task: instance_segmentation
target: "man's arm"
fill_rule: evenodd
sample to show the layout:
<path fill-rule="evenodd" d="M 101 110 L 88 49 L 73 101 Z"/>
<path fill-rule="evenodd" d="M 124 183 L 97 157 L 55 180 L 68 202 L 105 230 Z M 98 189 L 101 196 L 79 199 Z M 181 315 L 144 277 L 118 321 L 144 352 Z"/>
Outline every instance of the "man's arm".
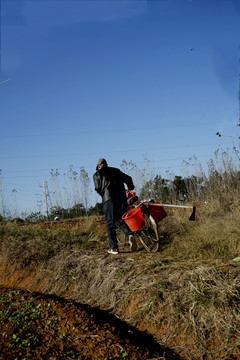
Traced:
<path fill-rule="evenodd" d="M 123 181 L 127 186 L 129 190 L 133 190 L 135 187 L 133 183 L 133 182 L 132 178 L 128 175 L 124 173 L 122 173 L 123 179 Z"/>
<path fill-rule="evenodd" d="M 102 196 L 101 191 L 101 179 L 98 172 L 97 172 L 93 175 L 94 187 L 95 185 L 95 190 L 98 194 Z"/>

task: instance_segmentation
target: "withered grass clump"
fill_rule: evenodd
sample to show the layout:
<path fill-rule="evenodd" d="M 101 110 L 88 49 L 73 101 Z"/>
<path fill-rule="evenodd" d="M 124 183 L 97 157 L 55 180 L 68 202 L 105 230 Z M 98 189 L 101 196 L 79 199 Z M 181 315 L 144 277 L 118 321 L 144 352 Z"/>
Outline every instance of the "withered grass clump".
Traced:
<path fill-rule="evenodd" d="M 215 260 L 228 261 L 240 255 L 240 233 L 239 222 L 240 216 L 239 209 L 235 209 L 231 212 L 226 213 L 221 217 L 213 218 L 204 214 L 205 206 L 197 209 L 197 217 L 196 222 L 187 222 L 182 219 L 175 218 L 172 214 L 161 223 L 159 225 L 160 232 L 163 236 L 162 245 L 162 255 L 174 257 L 181 260 L 192 260 L 215 261 Z"/>
<path fill-rule="evenodd" d="M 136 314 L 136 321 L 147 319 L 150 324 L 155 323 L 157 327 L 164 326 L 164 333 L 160 337 L 163 345 L 170 344 L 175 347 L 173 349 L 186 358 L 191 359 L 238 359 L 240 355 L 239 342 L 240 330 L 239 332 L 240 310 L 240 285 L 239 287 L 240 275 L 239 268 L 226 265 L 207 265 L 195 263 L 180 262 L 174 264 L 169 262 L 168 265 L 163 264 L 155 267 L 155 281 L 145 281 L 145 287 L 142 287 L 141 298 L 139 298 L 139 308 Z"/>

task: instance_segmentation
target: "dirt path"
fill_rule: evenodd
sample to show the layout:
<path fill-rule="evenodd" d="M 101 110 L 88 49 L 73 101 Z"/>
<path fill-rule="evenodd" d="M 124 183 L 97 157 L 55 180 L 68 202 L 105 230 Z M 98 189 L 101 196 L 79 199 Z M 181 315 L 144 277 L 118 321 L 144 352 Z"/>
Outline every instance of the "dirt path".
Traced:
<path fill-rule="evenodd" d="M 84 360 L 89 359 L 127 359 L 131 360 L 150 359 L 180 359 L 171 352 L 161 349 L 151 336 L 138 331 L 105 311 L 78 304 L 59 297 L 0 287 L 0 356 L 0 360 L 46 359 L 51 360 L 66 359 Z"/>

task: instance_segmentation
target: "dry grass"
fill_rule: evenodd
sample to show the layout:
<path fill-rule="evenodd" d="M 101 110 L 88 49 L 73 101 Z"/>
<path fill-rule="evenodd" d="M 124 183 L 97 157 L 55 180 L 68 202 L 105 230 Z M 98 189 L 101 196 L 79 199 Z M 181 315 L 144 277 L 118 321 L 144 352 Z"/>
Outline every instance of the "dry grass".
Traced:
<path fill-rule="evenodd" d="M 35 267 L 39 264 L 47 262 L 57 254 L 62 252 L 76 250 L 99 249 L 103 248 L 106 237 L 103 229 L 96 230 L 96 220 L 87 218 L 80 229 L 74 228 L 64 228 L 64 224 L 62 226 L 54 226 L 53 223 L 39 224 L 33 224 L 25 226 L 8 222 L 0 225 L 0 252 L 17 267 L 21 267 L 30 266 Z"/>

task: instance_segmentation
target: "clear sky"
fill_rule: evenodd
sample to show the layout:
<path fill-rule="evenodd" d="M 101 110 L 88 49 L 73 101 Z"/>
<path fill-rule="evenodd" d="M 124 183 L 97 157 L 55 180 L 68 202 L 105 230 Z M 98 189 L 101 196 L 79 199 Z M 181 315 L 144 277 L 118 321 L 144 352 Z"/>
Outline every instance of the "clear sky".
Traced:
<path fill-rule="evenodd" d="M 49 1 L 0 0 L 1 6 L 0 138 L 0 159 L 2 204 L 12 211 L 38 211 L 43 200 L 43 181 L 48 180 L 49 190 L 53 188 L 50 171 L 57 168 L 61 176 L 69 172 L 69 165 L 77 172 L 83 166 L 88 173 L 93 188 L 92 176 L 95 171 L 96 161 L 99 157 L 105 157 L 111 166 L 120 167 L 122 160 L 131 161 L 140 168 L 145 166 L 146 157 L 154 172 L 165 177 L 167 170 L 178 175 L 183 175 L 183 165 L 194 156 L 203 163 L 209 160 L 219 146 L 226 148 L 238 146 L 239 84 L 240 0 L 67 0 Z M 221 139 L 216 134 L 217 130 L 222 134 Z M 101 200 L 93 195 L 93 201 Z"/>

